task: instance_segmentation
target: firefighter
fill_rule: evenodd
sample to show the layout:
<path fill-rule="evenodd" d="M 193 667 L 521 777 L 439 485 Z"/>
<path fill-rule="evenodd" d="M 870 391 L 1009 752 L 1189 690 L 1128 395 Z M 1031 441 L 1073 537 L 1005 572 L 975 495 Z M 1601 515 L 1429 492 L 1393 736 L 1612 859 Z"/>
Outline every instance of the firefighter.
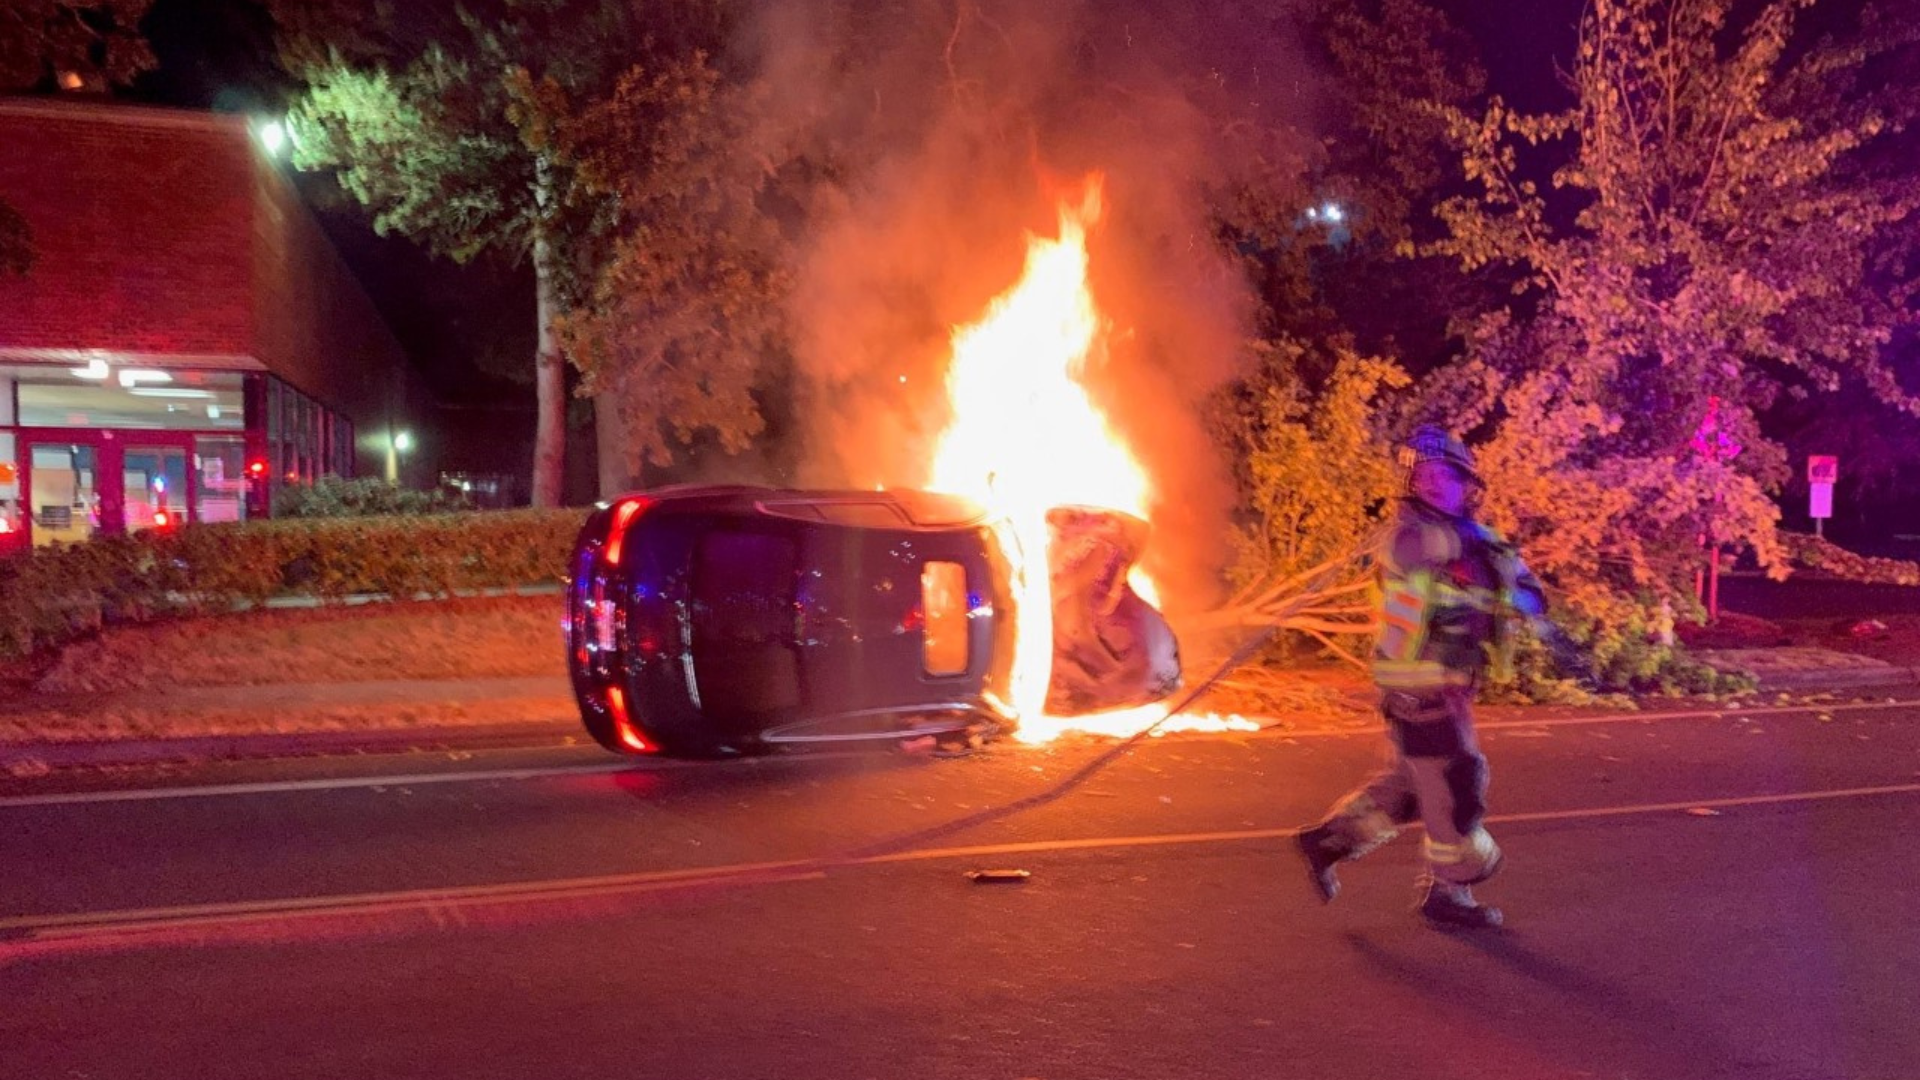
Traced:
<path fill-rule="evenodd" d="M 1340 890 L 1335 867 L 1392 840 L 1401 827 L 1417 820 L 1425 827 L 1419 913 L 1436 928 L 1486 928 L 1501 925 L 1500 909 L 1476 902 L 1471 889 L 1500 868 L 1503 854 L 1483 824 L 1488 766 L 1474 739 L 1471 704 L 1489 652 L 1510 616 L 1528 620 L 1562 666 L 1581 673 L 1582 661 L 1565 637 L 1546 620 L 1543 590 L 1511 545 L 1471 517 L 1482 483 L 1471 454 L 1461 441 L 1430 425 L 1413 432 L 1401 457 L 1411 465 L 1406 495 L 1381 561 L 1383 602 L 1372 669 L 1392 745 L 1388 767 L 1338 802 L 1320 823 L 1300 830 L 1296 839 L 1313 887 L 1325 903 Z"/>

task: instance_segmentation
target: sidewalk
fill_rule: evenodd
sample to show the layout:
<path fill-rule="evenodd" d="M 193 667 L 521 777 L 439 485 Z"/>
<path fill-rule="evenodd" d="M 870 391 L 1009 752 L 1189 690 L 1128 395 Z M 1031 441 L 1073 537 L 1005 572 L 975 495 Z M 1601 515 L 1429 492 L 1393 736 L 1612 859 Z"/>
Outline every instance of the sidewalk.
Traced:
<path fill-rule="evenodd" d="M 1743 672 L 1755 678 L 1761 691 L 1790 691 L 1848 689 L 1920 684 L 1920 668 L 1901 665 L 1868 656 L 1800 645 L 1763 648 L 1700 650 L 1692 655 L 1712 667 L 1723 672 Z"/>
<path fill-rule="evenodd" d="M 34 695 L 0 702 L 0 731 L 65 729 L 66 738 L 13 739 L 0 734 L 0 775 L 30 776 L 60 768 L 323 755 L 369 754 L 487 748 L 564 746 L 588 741 L 565 678 L 544 677 L 429 679 L 184 688 L 136 695 Z M 164 735 L 168 730 L 197 732 L 190 735 Z"/>

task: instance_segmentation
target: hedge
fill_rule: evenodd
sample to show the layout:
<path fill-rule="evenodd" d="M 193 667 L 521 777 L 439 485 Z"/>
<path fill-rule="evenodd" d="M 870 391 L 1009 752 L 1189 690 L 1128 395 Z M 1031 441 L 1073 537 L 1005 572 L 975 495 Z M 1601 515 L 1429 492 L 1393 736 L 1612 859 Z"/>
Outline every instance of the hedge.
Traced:
<path fill-rule="evenodd" d="M 567 509 L 506 511 L 384 517 L 283 520 L 186 526 L 174 531 L 100 537 L 81 544 L 54 546 L 0 559 L 0 656 L 16 657 L 65 643 L 110 624 L 142 621 L 169 615 L 232 611 L 279 597 L 304 597 L 333 602 L 355 594 L 380 594 L 399 599 L 449 596 L 462 591 L 564 582 L 571 546 L 587 512 Z"/>
<path fill-rule="evenodd" d="M 1808 535 L 1782 532 L 1781 539 L 1789 558 L 1796 566 L 1828 573 L 1848 581 L 1865 583 L 1913 586 L 1920 585 L 1920 564 L 1911 561 L 1860 555 L 1824 539 Z"/>

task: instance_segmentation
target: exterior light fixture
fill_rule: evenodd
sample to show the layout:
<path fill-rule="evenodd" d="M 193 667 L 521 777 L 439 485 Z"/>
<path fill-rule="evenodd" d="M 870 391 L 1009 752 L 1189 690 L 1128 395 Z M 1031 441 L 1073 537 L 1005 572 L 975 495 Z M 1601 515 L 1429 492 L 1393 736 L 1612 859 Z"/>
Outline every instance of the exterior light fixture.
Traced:
<path fill-rule="evenodd" d="M 94 358 L 89 360 L 88 365 L 83 368 L 73 368 L 69 369 L 70 374 L 77 378 L 96 380 L 105 380 L 110 374 L 108 365 L 104 359 Z"/>
<path fill-rule="evenodd" d="M 401 431 L 393 436 L 393 445 L 395 450 L 402 453 L 410 452 L 414 445 L 414 439 L 409 431 Z"/>
<path fill-rule="evenodd" d="M 130 368 L 119 371 L 118 380 L 123 387 L 131 388 L 141 383 L 167 383 L 172 381 L 172 376 L 166 372 L 149 369 L 137 369 Z"/>
<path fill-rule="evenodd" d="M 1320 207 L 1320 217 L 1328 221 L 1336 223 L 1343 221 L 1345 216 L 1343 208 L 1337 203 L 1329 201 Z"/>
<path fill-rule="evenodd" d="M 257 125 L 255 129 L 256 136 L 268 156 L 279 157 L 289 141 L 289 135 L 285 125 L 280 120 L 268 120 Z"/>

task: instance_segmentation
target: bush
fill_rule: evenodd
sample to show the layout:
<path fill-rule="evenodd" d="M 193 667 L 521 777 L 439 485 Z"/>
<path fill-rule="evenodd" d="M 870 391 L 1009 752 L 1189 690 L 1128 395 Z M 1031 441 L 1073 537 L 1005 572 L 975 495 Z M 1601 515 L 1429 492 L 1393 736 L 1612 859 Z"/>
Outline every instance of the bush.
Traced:
<path fill-rule="evenodd" d="M 459 492 L 442 489 L 426 492 L 411 491 L 378 478 L 345 479 L 328 474 L 312 484 L 287 484 L 276 488 L 273 498 L 275 518 L 329 518 L 375 516 L 440 514 L 472 509 L 468 500 Z"/>
<path fill-rule="evenodd" d="M 1920 585 L 1920 564 L 1910 561 L 1859 555 L 1822 538 L 1804 534 L 1780 533 L 1781 539 L 1791 561 L 1797 566 L 1830 574 L 1848 581 L 1909 586 Z"/>
<path fill-rule="evenodd" d="M 284 595 L 336 601 L 355 594 L 382 594 L 398 599 L 448 596 L 460 591 L 556 583 L 565 579 L 571 545 L 586 513 L 580 510 L 527 510 L 442 515 L 291 519 L 182 527 L 177 531 L 97 538 L 87 543 L 34 550 L 0 561 L 0 656 L 18 656 L 70 641 L 110 623 L 138 622 L 167 615 L 232 610 Z"/>

